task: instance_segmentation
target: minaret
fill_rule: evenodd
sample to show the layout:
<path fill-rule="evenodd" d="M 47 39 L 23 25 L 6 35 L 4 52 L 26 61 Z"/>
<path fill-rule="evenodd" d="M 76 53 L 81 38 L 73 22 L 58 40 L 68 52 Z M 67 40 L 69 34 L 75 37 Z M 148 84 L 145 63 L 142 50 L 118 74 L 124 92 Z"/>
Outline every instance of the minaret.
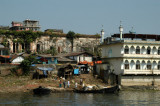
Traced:
<path fill-rule="evenodd" d="M 100 44 L 101 43 L 103 43 L 104 37 L 104 31 L 103 26 L 102 24 L 101 36 Z"/>
<path fill-rule="evenodd" d="M 120 40 L 122 40 L 122 38 L 123 26 L 121 24 L 121 20 L 120 23 L 119 29 L 120 33 Z"/>

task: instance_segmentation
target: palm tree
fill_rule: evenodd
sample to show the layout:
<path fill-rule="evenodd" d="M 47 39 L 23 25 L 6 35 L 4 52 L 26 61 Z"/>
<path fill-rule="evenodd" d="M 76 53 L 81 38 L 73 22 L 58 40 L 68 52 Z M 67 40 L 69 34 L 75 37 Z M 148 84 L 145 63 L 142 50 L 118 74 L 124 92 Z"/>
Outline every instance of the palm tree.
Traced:
<path fill-rule="evenodd" d="M 66 37 L 71 43 L 71 50 L 73 53 L 73 46 L 74 40 L 76 37 L 76 36 L 75 32 L 71 31 L 69 31 L 66 36 Z"/>

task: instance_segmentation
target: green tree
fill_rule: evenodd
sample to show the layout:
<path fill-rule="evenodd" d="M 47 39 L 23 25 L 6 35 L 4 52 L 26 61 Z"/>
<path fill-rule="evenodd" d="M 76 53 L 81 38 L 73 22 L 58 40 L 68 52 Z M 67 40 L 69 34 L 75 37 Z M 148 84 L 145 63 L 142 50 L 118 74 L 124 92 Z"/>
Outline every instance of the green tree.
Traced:
<path fill-rule="evenodd" d="M 31 67 L 31 62 L 28 60 L 23 60 L 21 64 L 20 65 L 21 70 L 22 68 L 23 74 L 24 75 L 28 75 Z"/>
<path fill-rule="evenodd" d="M 76 37 L 76 36 L 75 32 L 71 31 L 69 31 L 66 36 L 66 37 L 71 43 L 71 48 L 72 50 L 71 51 L 73 52 L 73 48 L 74 40 Z"/>
<path fill-rule="evenodd" d="M 55 47 L 53 45 L 52 47 L 51 45 L 50 50 L 45 51 L 44 53 L 51 54 L 52 55 L 56 55 L 57 53 L 57 51 Z"/>
<path fill-rule="evenodd" d="M 22 69 L 23 73 L 23 75 L 28 75 L 31 69 L 31 64 L 38 62 L 37 61 L 35 57 L 36 56 L 32 56 L 30 55 L 29 57 L 25 58 L 22 62 L 19 67 Z"/>

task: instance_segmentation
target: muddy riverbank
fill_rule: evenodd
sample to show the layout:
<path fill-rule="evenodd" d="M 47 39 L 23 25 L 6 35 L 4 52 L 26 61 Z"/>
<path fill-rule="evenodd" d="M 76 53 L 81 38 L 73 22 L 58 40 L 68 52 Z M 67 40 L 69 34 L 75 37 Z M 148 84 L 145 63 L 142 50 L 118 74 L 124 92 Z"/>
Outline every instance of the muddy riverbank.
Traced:
<path fill-rule="evenodd" d="M 62 82 L 62 86 L 60 89 L 59 84 L 60 80 L 63 81 L 63 79 L 59 78 L 50 77 L 50 78 L 37 79 L 33 79 L 29 76 L 1 76 L 0 79 L 0 93 L 4 93 L 17 92 L 30 92 L 34 89 L 40 86 L 45 87 L 50 89 L 54 92 L 72 91 L 75 87 L 75 82 L 79 83 L 78 84 L 78 87 L 82 87 L 80 85 L 80 79 L 83 78 L 84 80 L 85 85 L 93 85 L 108 86 L 100 79 L 98 79 L 94 78 L 92 74 L 83 74 L 85 75 L 76 76 L 72 77 L 74 78 L 66 79 L 66 81 L 70 81 L 70 86 L 69 88 L 65 88 L 64 89 L 63 84 Z"/>
<path fill-rule="evenodd" d="M 6 93 L 23 92 L 32 92 L 32 90 L 39 87 L 40 86 L 48 88 L 52 90 L 52 92 L 65 92 L 67 91 L 72 92 L 74 90 L 75 86 L 75 82 L 79 83 L 78 84 L 78 87 L 81 87 L 80 83 L 80 79 L 83 78 L 84 80 L 85 85 L 92 85 L 107 86 L 106 82 L 105 84 L 101 79 L 94 78 L 92 74 L 85 74 L 78 76 L 74 76 L 73 78 L 67 79 L 65 80 L 68 81 L 69 79 L 70 83 L 70 87 L 68 88 L 64 88 L 62 82 L 62 86 L 60 89 L 59 84 L 60 80 L 63 81 L 63 79 L 51 77 L 49 78 L 37 79 L 33 79 L 29 76 L 12 76 L 14 75 L 6 76 L 1 76 L 0 79 L 0 93 Z M 123 91 L 130 90 L 160 90 L 160 86 L 121 86 L 121 90 Z"/>

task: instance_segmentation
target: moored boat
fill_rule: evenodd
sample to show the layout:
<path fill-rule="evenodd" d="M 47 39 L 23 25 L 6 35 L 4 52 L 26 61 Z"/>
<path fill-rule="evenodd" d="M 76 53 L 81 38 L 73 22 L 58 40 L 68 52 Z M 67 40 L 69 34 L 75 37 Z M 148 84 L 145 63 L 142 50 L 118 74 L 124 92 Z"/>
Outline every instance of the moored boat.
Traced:
<path fill-rule="evenodd" d="M 118 90 L 120 90 L 118 85 L 115 85 L 117 86 L 103 88 L 99 89 L 93 89 L 89 90 L 84 88 L 85 89 L 75 89 L 74 92 L 79 93 L 116 93 L 120 91 Z"/>
<path fill-rule="evenodd" d="M 33 89 L 33 93 L 36 95 L 46 95 L 51 93 L 51 89 L 45 88 L 41 86 L 37 87 L 39 88 Z"/>

